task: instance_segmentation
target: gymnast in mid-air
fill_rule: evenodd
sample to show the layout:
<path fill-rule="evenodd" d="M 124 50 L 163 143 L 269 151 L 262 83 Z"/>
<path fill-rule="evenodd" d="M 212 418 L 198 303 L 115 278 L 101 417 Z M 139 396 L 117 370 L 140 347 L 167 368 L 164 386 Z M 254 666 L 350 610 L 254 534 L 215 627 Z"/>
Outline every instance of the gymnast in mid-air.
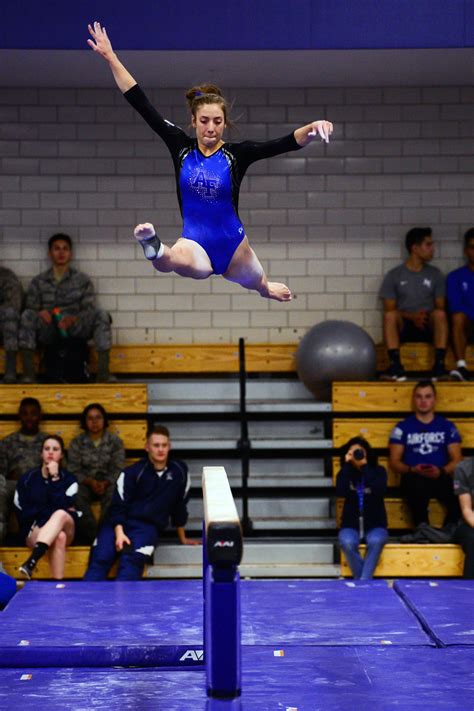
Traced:
<path fill-rule="evenodd" d="M 290 289 L 284 284 L 269 281 L 258 258 L 249 243 L 238 214 L 238 205 L 240 185 L 247 169 L 253 162 L 302 148 L 318 138 L 328 143 L 333 130 L 332 122 L 324 120 L 314 121 L 281 138 L 264 142 L 230 142 L 222 140 L 225 127 L 231 125 L 228 105 L 217 86 L 210 84 L 192 87 L 186 94 L 195 136 L 191 137 L 180 128 L 163 118 L 150 103 L 143 91 L 116 55 L 104 27 L 97 21 L 87 27 L 92 38 L 87 40 L 90 47 L 107 61 L 118 87 L 130 103 L 165 143 L 170 152 L 175 168 L 178 199 L 183 220 L 183 234 L 172 247 L 165 246 L 157 236 L 151 223 L 138 224 L 133 234 L 143 248 L 145 256 L 158 272 L 174 272 L 182 276 L 201 280 L 218 273 L 248 289 L 256 290 L 261 296 L 279 301 L 289 301 L 292 297 Z"/>

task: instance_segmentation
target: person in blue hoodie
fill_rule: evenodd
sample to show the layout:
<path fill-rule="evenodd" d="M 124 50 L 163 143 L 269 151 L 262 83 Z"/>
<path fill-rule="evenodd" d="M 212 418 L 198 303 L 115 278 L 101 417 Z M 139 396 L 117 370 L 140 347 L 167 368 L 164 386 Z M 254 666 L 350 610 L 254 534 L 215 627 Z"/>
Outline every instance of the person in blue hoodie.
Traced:
<path fill-rule="evenodd" d="M 340 546 L 346 557 L 354 578 L 364 580 L 372 578 L 384 546 L 388 539 L 387 520 L 384 502 L 384 496 L 387 485 L 387 474 L 385 469 L 378 465 L 369 443 L 363 437 L 353 437 L 343 447 L 341 457 L 341 467 L 336 480 L 336 496 L 344 499 L 341 526 L 338 538 Z M 359 553 L 359 545 L 364 540 L 366 544 L 365 559 Z"/>
<path fill-rule="evenodd" d="M 48 552 L 52 578 L 61 580 L 64 576 L 66 549 L 73 541 L 78 513 L 75 507 L 75 499 L 78 489 L 78 483 L 76 477 L 61 466 L 64 455 L 64 444 L 62 438 L 54 434 L 45 439 L 41 452 L 42 464 L 20 476 L 14 496 L 14 503 L 21 535 L 32 552 L 30 556 L 20 567 L 20 572 L 30 580 L 37 563 Z"/>
<path fill-rule="evenodd" d="M 163 426 L 156 426 L 148 433 L 145 448 L 148 456 L 123 470 L 118 478 L 107 516 L 92 547 L 90 562 L 83 580 L 92 581 L 106 580 L 110 569 L 118 556 L 120 560 L 116 580 L 139 580 L 142 576 L 145 564 L 152 555 L 161 533 L 167 526 L 170 519 L 177 531 L 178 537 L 182 545 L 192 545 L 198 542 L 187 538 L 184 528 L 188 518 L 187 503 L 189 497 L 190 481 L 187 465 L 183 461 L 169 460 L 170 438 L 168 429 Z"/>

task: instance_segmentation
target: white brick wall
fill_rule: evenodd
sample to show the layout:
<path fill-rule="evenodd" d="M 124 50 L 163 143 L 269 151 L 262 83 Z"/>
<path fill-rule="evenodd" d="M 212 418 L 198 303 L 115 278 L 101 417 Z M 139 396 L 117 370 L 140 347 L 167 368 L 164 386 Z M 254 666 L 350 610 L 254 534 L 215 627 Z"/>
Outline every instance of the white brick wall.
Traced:
<path fill-rule="evenodd" d="M 242 335 L 252 341 L 284 342 L 298 340 L 309 326 L 327 318 L 346 318 L 364 326 L 376 340 L 380 339 L 380 310 L 376 292 L 384 273 L 404 257 L 402 245 L 405 232 L 415 224 L 432 225 L 437 245 L 435 264 L 446 271 L 462 263 L 460 236 L 474 224 L 474 113 L 472 88 L 466 87 L 236 89 L 229 92 L 240 120 L 235 140 L 247 137 L 261 140 L 283 134 L 314 118 L 325 116 L 335 122 L 335 134 L 329 146 L 317 143 L 304 150 L 253 165 L 242 185 L 240 211 L 251 241 L 271 278 L 287 281 L 298 297 L 292 304 L 270 303 L 217 276 L 201 282 L 154 273 L 129 236 L 138 221 L 153 220 L 164 240 L 172 243 L 180 233 L 180 218 L 175 197 L 173 166 L 163 146 L 115 90 L 3 89 L 0 93 L 0 261 L 17 272 L 26 286 L 30 278 L 47 265 L 45 245 L 50 234 L 61 229 L 74 238 L 76 265 L 92 276 L 100 304 L 113 313 L 116 343 L 230 342 Z M 181 89 L 149 90 L 150 97 L 170 120 L 188 126 Z"/>

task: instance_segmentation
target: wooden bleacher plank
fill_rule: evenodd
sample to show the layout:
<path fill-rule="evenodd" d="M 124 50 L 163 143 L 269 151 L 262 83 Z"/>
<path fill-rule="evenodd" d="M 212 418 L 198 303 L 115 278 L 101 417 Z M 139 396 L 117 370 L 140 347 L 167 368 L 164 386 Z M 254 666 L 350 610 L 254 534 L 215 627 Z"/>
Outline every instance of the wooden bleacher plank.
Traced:
<path fill-rule="evenodd" d="M 421 544 L 417 545 L 405 544 L 387 544 L 384 548 L 375 573 L 375 577 L 393 578 L 398 577 L 461 577 L 463 571 L 464 555 L 460 546 L 453 544 Z M 341 574 L 345 577 L 351 577 L 350 569 L 343 553 L 341 553 Z M 361 546 L 361 550 L 365 551 L 365 546 Z"/>
<path fill-rule="evenodd" d="M 179 345 L 157 344 L 128 344 L 113 346 L 111 350 L 111 372 L 125 374 L 142 373 L 175 373 L 238 372 L 238 344 L 187 344 Z M 246 356 L 248 372 L 296 372 L 294 355 L 298 346 L 296 342 L 284 344 L 246 344 Z M 401 346 L 401 359 L 407 371 L 430 371 L 433 361 L 433 350 L 431 344 L 409 343 Z M 389 365 L 385 347 L 381 344 L 376 347 L 378 371 L 383 370 Z M 474 346 L 467 346 L 467 362 L 470 369 L 474 370 Z M 91 348 L 90 366 L 93 373 L 97 371 L 97 353 Z M 5 357 L 3 348 L 0 348 L 0 373 L 4 372 Z M 455 361 L 449 349 L 446 362 L 448 369 L 453 367 Z M 21 358 L 17 358 L 17 371 L 22 372 Z"/>
<path fill-rule="evenodd" d="M 113 347 L 111 353 L 111 372 L 125 374 L 137 373 L 170 374 L 188 373 L 237 373 L 239 369 L 239 350 L 237 345 L 213 344 L 190 344 L 186 345 L 133 345 Z M 246 366 L 248 372 L 295 372 L 294 355 L 298 344 L 247 344 L 246 349 Z M 95 355 L 91 356 L 91 365 L 94 371 Z"/>
<path fill-rule="evenodd" d="M 432 344 L 422 343 L 407 343 L 402 345 L 400 350 L 401 362 L 407 371 L 427 371 L 431 370 L 434 360 L 434 350 Z M 388 367 L 389 362 L 386 350 L 383 344 L 376 345 L 377 363 L 377 368 L 379 371 L 384 370 Z M 468 368 L 474 370 L 474 345 L 468 345 L 466 355 Z M 456 363 L 451 349 L 447 349 L 446 366 L 448 370 L 452 369 Z"/>
<path fill-rule="evenodd" d="M 225 373 L 237 373 L 239 369 L 239 350 L 237 344 L 226 344 L 142 345 L 131 344 L 120 346 L 113 346 L 111 350 L 110 367 L 112 373 L 128 374 Z M 289 344 L 247 344 L 246 349 L 246 363 L 248 372 L 295 372 L 294 356 L 298 343 Z M 90 365 L 91 372 L 97 372 L 97 353 L 91 348 Z M 0 373 L 4 373 L 4 350 L 0 348 Z M 17 371 L 22 371 L 20 357 L 17 361 Z"/>
<path fill-rule="evenodd" d="M 413 522 L 407 505 L 403 499 L 399 498 L 385 498 L 385 506 L 387 514 L 388 524 L 389 530 L 413 529 Z M 436 499 L 431 499 L 429 506 L 429 510 L 430 524 L 440 528 L 443 524 L 445 515 L 445 509 Z M 340 528 L 344 499 L 336 498 L 336 524 Z"/>
<path fill-rule="evenodd" d="M 333 419 L 333 443 L 335 447 L 341 447 L 352 437 L 357 436 L 361 436 L 368 440 L 372 447 L 379 448 L 383 448 L 387 447 L 390 433 L 392 429 L 399 420 L 399 418 L 387 418 L 361 419 L 358 418 L 354 419 Z M 457 426 L 462 437 L 462 446 L 471 448 L 474 447 L 474 418 L 452 418 Z"/>
<path fill-rule="evenodd" d="M 395 411 L 400 412 L 410 412 L 412 408 L 412 393 L 415 382 L 392 383 L 374 382 L 367 382 L 347 383 L 339 382 L 333 384 L 332 395 L 333 412 L 355 412 L 366 413 Z M 455 412 L 474 412 L 474 383 L 446 382 L 436 383 L 437 397 L 436 409 L 440 413 L 444 411 Z"/>
<path fill-rule="evenodd" d="M 388 457 L 384 456 L 380 456 L 378 459 L 378 464 L 386 469 L 387 473 L 387 483 L 388 487 L 399 487 L 400 483 L 400 475 L 392 470 L 391 469 L 388 464 Z M 338 473 L 340 469 L 340 458 L 335 455 L 332 459 L 332 479 L 334 487 L 336 483 L 336 478 Z"/>
<path fill-rule="evenodd" d="M 0 385 L 0 413 L 16 415 L 21 399 L 25 397 L 34 397 L 40 401 L 44 414 L 80 414 L 87 404 L 95 402 L 103 403 L 108 413 L 145 413 L 147 409 L 147 389 L 146 384 L 118 384 L 61 384 L 53 385 L 49 384 L 19 385 Z"/>
<path fill-rule="evenodd" d="M 81 579 L 84 575 L 86 571 L 89 558 L 90 548 L 83 546 L 73 546 L 67 549 L 64 579 Z M 27 559 L 31 552 L 27 547 L 0 547 L 0 559 L 7 574 L 18 580 L 24 580 L 18 569 L 21 564 Z M 35 570 L 34 579 L 43 580 L 51 579 L 50 570 L 47 555 L 39 561 Z M 114 564 L 108 576 L 113 578 L 116 574 L 117 564 Z M 143 577 L 147 576 L 147 566 L 145 566 Z"/>
<path fill-rule="evenodd" d="M 124 443 L 125 449 L 142 449 L 144 446 L 147 428 L 147 424 L 146 420 L 115 420 L 111 419 L 109 426 L 110 431 L 119 435 L 122 439 Z M 68 447 L 72 439 L 82 431 L 79 425 L 79 421 L 44 420 L 41 424 L 41 430 L 50 434 L 59 434 L 64 440 L 65 446 Z M 14 420 L 0 420 L 0 440 L 18 429 L 18 421 Z"/>

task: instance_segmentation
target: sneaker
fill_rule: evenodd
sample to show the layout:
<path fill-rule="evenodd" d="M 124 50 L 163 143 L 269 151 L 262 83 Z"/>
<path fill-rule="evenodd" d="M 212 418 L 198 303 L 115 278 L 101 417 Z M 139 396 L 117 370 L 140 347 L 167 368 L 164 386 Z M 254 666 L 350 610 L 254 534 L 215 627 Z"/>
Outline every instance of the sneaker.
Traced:
<path fill-rule="evenodd" d="M 380 380 L 391 381 L 397 381 L 399 382 L 406 381 L 407 378 L 405 370 L 401 364 L 397 365 L 392 364 L 389 368 L 380 375 Z"/>
<path fill-rule="evenodd" d="M 32 572 L 26 564 L 24 564 L 19 567 L 19 570 L 22 574 L 27 580 L 31 580 L 32 576 Z"/>
<path fill-rule="evenodd" d="M 433 367 L 431 375 L 431 381 L 435 382 L 438 381 L 446 381 L 450 379 L 450 373 L 445 369 L 444 365 L 437 364 Z"/>
<path fill-rule="evenodd" d="M 450 376 L 454 379 L 463 382 L 467 382 L 471 379 L 469 371 L 465 367 L 461 366 L 454 369 L 450 371 Z"/>
<path fill-rule="evenodd" d="M 155 260 L 162 256 L 164 251 L 164 246 L 158 237 L 155 232 L 154 234 L 147 237 L 141 238 L 135 235 L 134 236 L 137 241 L 142 247 L 144 252 L 144 256 L 151 261 Z"/>

